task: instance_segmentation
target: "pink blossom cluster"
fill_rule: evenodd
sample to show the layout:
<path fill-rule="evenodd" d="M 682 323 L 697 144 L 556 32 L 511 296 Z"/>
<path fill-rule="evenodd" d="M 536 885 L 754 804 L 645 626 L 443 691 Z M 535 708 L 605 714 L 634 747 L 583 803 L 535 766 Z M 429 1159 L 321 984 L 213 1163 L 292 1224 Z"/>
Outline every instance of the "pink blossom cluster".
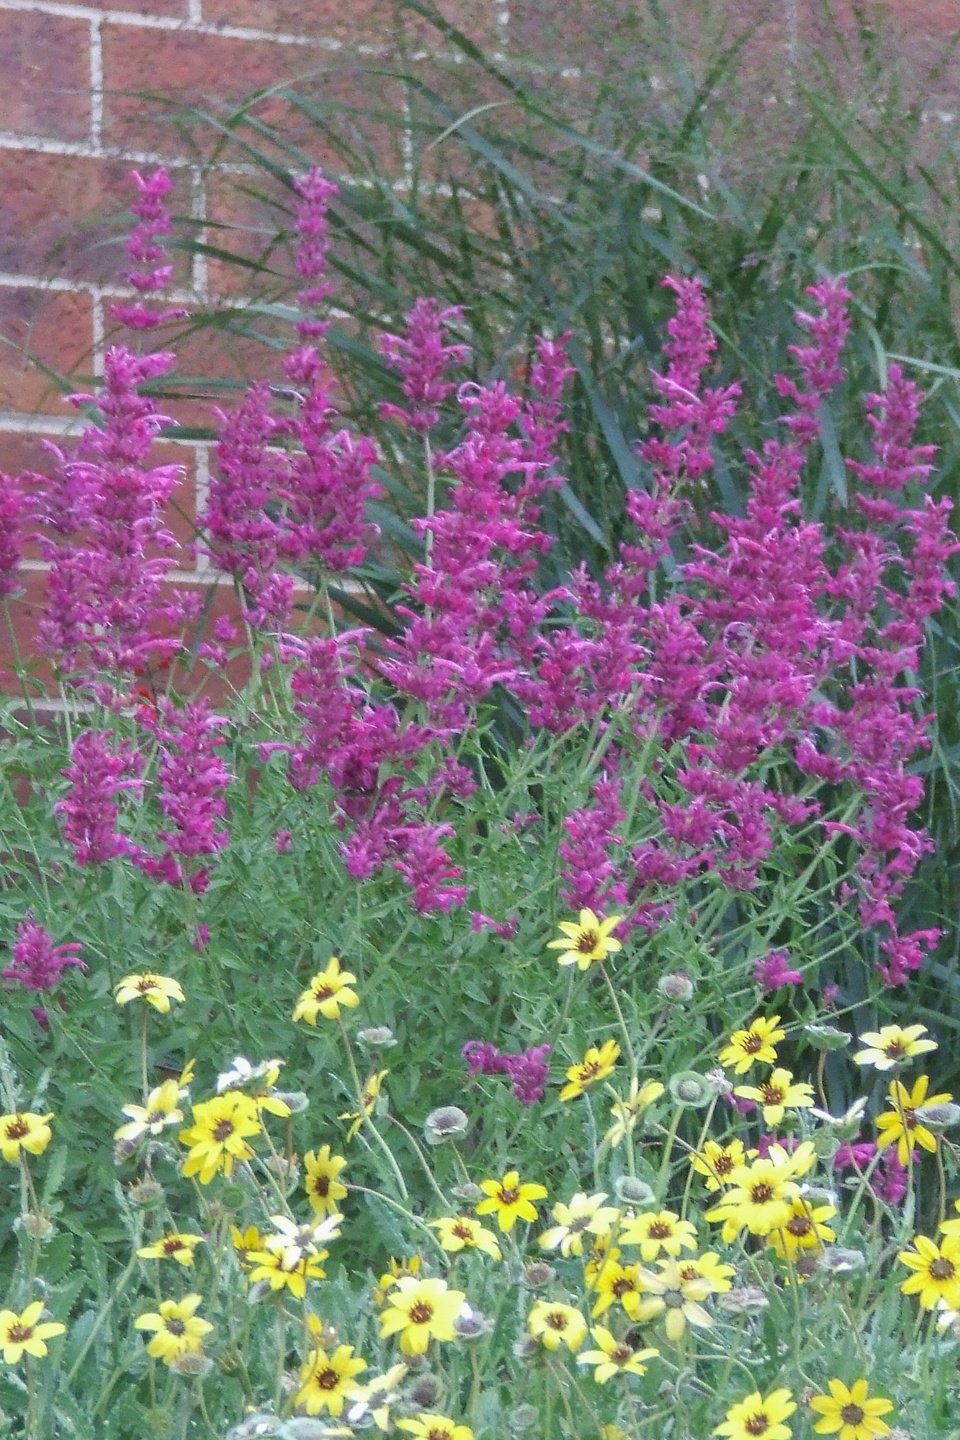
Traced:
<path fill-rule="evenodd" d="M 514 1096 L 523 1106 L 530 1107 L 538 1102 L 544 1094 L 549 1075 L 548 1058 L 551 1048 L 550 1044 L 528 1047 L 518 1053 L 505 1053 L 490 1042 L 471 1040 L 464 1045 L 461 1054 L 468 1064 L 470 1076 L 504 1074 L 510 1078 Z"/>

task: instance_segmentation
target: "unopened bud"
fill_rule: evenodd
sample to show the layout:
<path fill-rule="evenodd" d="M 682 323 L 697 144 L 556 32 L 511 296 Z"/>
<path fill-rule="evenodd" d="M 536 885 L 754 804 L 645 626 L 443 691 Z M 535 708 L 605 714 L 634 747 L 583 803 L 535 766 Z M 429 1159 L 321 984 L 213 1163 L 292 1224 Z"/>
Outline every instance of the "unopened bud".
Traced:
<path fill-rule="evenodd" d="M 395 1035 L 389 1027 L 382 1026 L 359 1029 L 356 1037 L 360 1044 L 368 1049 L 381 1049 L 390 1048 L 397 1044 Z"/>
<path fill-rule="evenodd" d="M 511 1430 L 519 1433 L 530 1429 L 539 1428 L 541 1417 L 541 1411 L 535 1406 L 527 1404 L 521 1404 L 514 1409 L 508 1417 L 508 1424 Z"/>
<path fill-rule="evenodd" d="M 201 1350 L 189 1350 L 183 1353 L 175 1355 L 169 1362 L 169 1367 L 172 1372 L 184 1377 L 204 1377 L 212 1371 L 213 1363 L 207 1355 Z"/>
<path fill-rule="evenodd" d="M 286 1104 L 292 1114 L 301 1113 L 309 1107 L 309 1097 L 303 1092 L 285 1092 L 277 1091 L 272 1093 L 271 1097 Z"/>
<path fill-rule="evenodd" d="M 841 1276 L 858 1272 L 864 1268 L 866 1261 L 864 1254 L 859 1251 L 842 1247 L 832 1247 L 825 1251 L 822 1260 L 822 1269 L 828 1274 Z"/>
<path fill-rule="evenodd" d="M 683 971 L 675 971 L 662 976 L 657 983 L 657 991 L 663 998 L 675 1003 L 685 1003 L 691 1000 L 695 992 L 695 988 L 691 977 Z"/>
<path fill-rule="evenodd" d="M 522 1282 L 528 1289 L 538 1289 L 549 1285 L 555 1277 L 556 1273 L 555 1269 L 545 1261 L 534 1260 L 527 1263 L 522 1270 Z"/>
<path fill-rule="evenodd" d="M 427 1117 L 424 1123 L 424 1137 L 428 1144 L 435 1146 L 464 1135 L 469 1127 L 469 1118 L 463 1110 L 455 1106 L 445 1106 L 433 1110 Z"/>
<path fill-rule="evenodd" d="M 53 1236 L 55 1229 L 53 1223 L 47 1216 L 37 1212 L 27 1212 L 20 1215 L 14 1223 L 15 1227 L 31 1238 L 42 1243 Z"/>
<path fill-rule="evenodd" d="M 126 1192 L 131 1203 L 143 1209 L 153 1209 L 162 1203 L 165 1197 L 164 1188 L 151 1176 L 145 1176 L 129 1187 Z"/>
<path fill-rule="evenodd" d="M 411 1403 L 420 1409 L 428 1411 L 434 1410 L 441 1398 L 443 1392 L 440 1378 L 432 1372 L 427 1371 L 419 1375 L 409 1391 L 409 1396 Z"/>
<path fill-rule="evenodd" d="M 814 1049 L 824 1052 L 830 1052 L 847 1047 L 850 1043 L 850 1036 L 845 1032 L 837 1027 L 827 1024 L 820 1024 L 812 1023 L 803 1027 L 803 1032 Z"/>
<path fill-rule="evenodd" d="M 647 1206 L 653 1204 L 655 1200 L 655 1192 L 647 1183 L 632 1176 L 620 1176 L 615 1183 L 615 1191 L 617 1198 L 621 1203 L 629 1205 Z"/>
<path fill-rule="evenodd" d="M 679 1106 L 702 1108 L 710 1104 L 716 1097 L 716 1091 L 706 1077 L 694 1071 L 682 1071 L 671 1077 L 668 1082 L 668 1089 L 675 1103 Z"/>
<path fill-rule="evenodd" d="M 453 1187 L 451 1192 L 455 1198 L 462 1200 L 468 1203 L 472 1204 L 484 1198 L 485 1193 L 480 1186 L 468 1181 Z"/>
<path fill-rule="evenodd" d="M 915 1118 L 935 1134 L 939 1134 L 956 1124 L 960 1116 L 960 1106 L 953 1103 L 944 1102 L 917 1107 L 914 1112 Z"/>
<path fill-rule="evenodd" d="M 745 1315 L 759 1313 L 768 1308 L 770 1302 L 766 1294 L 756 1287 L 745 1286 L 733 1289 L 716 1297 L 716 1304 L 728 1313 L 736 1315 Z"/>

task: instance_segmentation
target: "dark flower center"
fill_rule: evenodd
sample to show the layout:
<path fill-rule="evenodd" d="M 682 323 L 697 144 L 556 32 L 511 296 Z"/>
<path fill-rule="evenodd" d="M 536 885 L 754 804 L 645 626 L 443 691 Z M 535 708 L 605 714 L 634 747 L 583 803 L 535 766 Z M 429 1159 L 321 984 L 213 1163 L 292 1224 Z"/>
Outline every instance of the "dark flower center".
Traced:
<path fill-rule="evenodd" d="M 576 948 L 580 953 L 588 954 L 594 951 L 597 947 L 599 943 L 599 935 L 597 931 L 593 930 L 581 930 L 577 938 L 576 944 Z"/>
<path fill-rule="evenodd" d="M 629 1276 L 622 1276 L 615 1279 L 611 1286 L 611 1291 L 614 1296 L 619 1299 L 625 1294 L 633 1292 L 636 1288 L 635 1283 Z"/>
<path fill-rule="evenodd" d="M 632 1349 L 626 1344 L 621 1344 L 612 1351 L 609 1358 L 614 1363 L 620 1365 L 626 1364 L 632 1357 L 633 1353 Z"/>
<path fill-rule="evenodd" d="M 409 1312 L 409 1317 L 412 1322 L 416 1324 L 425 1324 L 429 1322 L 433 1315 L 433 1308 L 427 1302 L 419 1301 L 412 1306 Z"/>
<path fill-rule="evenodd" d="M 732 1171 L 734 1163 L 731 1155 L 727 1154 L 722 1154 L 717 1156 L 713 1162 L 713 1167 L 715 1174 L 719 1176 L 728 1174 Z"/>
<path fill-rule="evenodd" d="M 163 1250 L 166 1255 L 175 1255 L 179 1249 L 187 1248 L 184 1241 L 178 1236 L 172 1236 L 165 1239 L 162 1246 Z"/>
<path fill-rule="evenodd" d="M 8 1343 L 18 1344 L 27 1342 L 31 1337 L 33 1332 L 33 1328 L 19 1324 L 14 1324 L 9 1327 L 7 1338 Z"/>
<path fill-rule="evenodd" d="M 499 1199 L 502 1204 L 508 1206 L 516 1204 L 519 1199 L 519 1192 L 516 1187 L 508 1188 L 501 1187 L 499 1191 Z"/>
<path fill-rule="evenodd" d="M 750 1054 L 755 1054 L 764 1047 L 764 1042 L 763 1037 L 756 1033 L 750 1032 L 745 1037 L 742 1043 L 742 1048 L 745 1053 Z"/>
<path fill-rule="evenodd" d="M 314 1184 L 314 1190 L 317 1195 L 324 1197 L 328 1196 L 330 1185 L 330 1180 L 328 1176 L 324 1175 L 315 1177 Z"/>
<path fill-rule="evenodd" d="M 335 992 L 333 988 L 327 984 L 323 984 L 314 987 L 314 997 L 321 1002 L 333 996 Z"/>
<path fill-rule="evenodd" d="M 906 1053 L 906 1047 L 901 1041 L 895 1040 L 890 1040 L 884 1047 L 884 1052 L 887 1057 L 891 1059 L 898 1059 L 903 1057 Z"/>
<path fill-rule="evenodd" d="M 551 1328 L 557 1331 L 561 1331 L 565 1329 L 568 1322 L 567 1317 L 563 1312 L 557 1311 L 549 1313 L 546 1319 L 546 1324 Z"/>
<path fill-rule="evenodd" d="M 751 1187 L 749 1194 L 751 1201 L 757 1205 L 767 1203 L 774 1197 L 774 1191 L 772 1185 L 768 1182 L 758 1182 Z"/>
<path fill-rule="evenodd" d="M 744 1424 L 744 1428 L 747 1434 L 753 1436 L 763 1436 L 767 1430 L 770 1422 L 765 1412 L 760 1411 L 749 1417 Z"/>
<path fill-rule="evenodd" d="M 956 1273 L 954 1263 L 945 1257 L 933 1259 L 929 1266 L 929 1273 L 931 1278 L 937 1281 L 947 1281 L 953 1279 Z"/>
<path fill-rule="evenodd" d="M 801 1238 L 810 1234 L 813 1230 L 813 1223 L 808 1217 L 801 1215 L 793 1217 L 787 1224 L 785 1228 L 794 1237 Z"/>
<path fill-rule="evenodd" d="M 682 1308 L 684 1304 L 684 1297 L 680 1291 L 674 1290 L 670 1290 L 665 1292 L 662 1298 L 666 1307 L 671 1308 Z"/>
<path fill-rule="evenodd" d="M 336 1388 L 340 1378 L 339 1373 L 334 1369 L 328 1367 L 319 1372 L 316 1377 L 316 1382 L 319 1388 L 326 1390 L 332 1390 Z"/>
<path fill-rule="evenodd" d="M 857 1426 L 861 1424 L 865 1417 L 865 1412 L 861 1407 L 853 1403 L 849 1403 L 841 1408 L 840 1416 L 844 1423 L 851 1426 Z"/>
<path fill-rule="evenodd" d="M 234 1125 L 232 1121 L 228 1119 L 224 1119 L 215 1126 L 212 1131 L 212 1137 L 216 1142 L 221 1143 L 225 1142 L 231 1135 L 234 1131 Z"/>
<path fill-rule="evenodd" d="M 20 1139 L 28 1134 L 29 1127 L 26 1121 L 21 1117 L 15 1117 L 6 1127 L 6 1135 L 8 1139 L 15 1140 Z"/>
<path fill-rule="evenodd" d="M 778 1105 L 784 1102 L 784 1091 L 778 1086 L 771 1084 L 764 1084 L 761 1088 L 761 1094 L 765 1105 Z"/>
<path fill-rule="evenodd" d="M 165 1327 L 170 1334 L 181 1338 L 186 1332 L 186 1324 L 182 1319 L 175 1317 L 170 1317 L 165 1322 Z"/>
<path fill-rule="evenodd" d="M 452 1234 L 458 1238 L 468 1241 L 472 1240 L 473 1236 L 471 1228 L 464 1220 L 455 1224 L 452 1228 Z"/>
<path fill-rule="evenodd" d="M 660 1221 L 652 1223 L 649 1229 L 649 1238 L 662 1239 L 668 1238 L 672 1232 L 672 1228 L 668 1222 Z"/>

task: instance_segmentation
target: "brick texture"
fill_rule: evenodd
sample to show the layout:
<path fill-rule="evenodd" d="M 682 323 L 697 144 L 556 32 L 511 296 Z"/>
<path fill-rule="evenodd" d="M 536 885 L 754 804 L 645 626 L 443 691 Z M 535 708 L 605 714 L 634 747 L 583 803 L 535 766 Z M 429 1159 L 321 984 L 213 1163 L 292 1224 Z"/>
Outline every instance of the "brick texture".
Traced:
<path fill-rule="evenodd" d="M 395 0 L 78 0 L 66 7 L 39 0 L 4 0 L 0 15 L 0 472 L 45 471 L 42 438 L 60 439 L 70 410 L 51 372 L 97 373 L 102 346 L 118 336 L 109 309 L 126 261 L 121 240 L 130 199 L 128 171 L 166 159 L 176 184 L 171 203 L 176 217 L 207 216 L 207 241 L 276 271 L 254 281 L 234 266 L 172 252 L 177 292 L 233 303 L 282 291 L 293 268 L 288 238 L 274 239 L 290 197 L 242 174 L 249 155 L 228 122 L 251 92 L 293 84 L 346 141 L 339 147 L 286 98 L 267 92 L 248 114 L 281 127 L 288 149 L 270 156 L 289 168 L 315 160 L 361 181 L 370 175 L 405 183 L 412 161 L 422 184 L 441 176 L 453 150 L 422 145 L 416 124 L 436 115 L 390 73 L 411 64 L 420 84 L 442 91 L 456 115 L 503 96 L 481 73 L 448 65 L 449 41 Z M 852 0 L 832 0 L 847 40 L 825 26 L 816 0 L 693 0 L 659 7 L 673 23 L 670 35 L 657 28 L 649 0 L 434 0 L 442 15 L 503 65 L 516 67 L 548 96 L 589 97 L 597 73 L 643 76 L 670 74 L 678 53 L 688 60 L 692 79 L 704 77 L 720 49 L 744 34 L 739 73 L 757 81 L 739 94 L 769 97 L 822 64 L 865 84 L 873 61 L 907 90 L 941 60 L 921 98 L 938 123 L 960 107 L 960 59 L 943 42 L 960 24 L 957 0 L 875 0 L 877 39 L 857 36 Z M 160 406 L 179 426 L 206 426 L 212 404 L 230 406 L 247 379 L 277 374 L 277 352 L 256 339 L 227 341 L 209 326 L 184 334 L 178 369 Z M 168 519 L 184 549 L 179 562 L 189 584 L 204 585 L 215 613 L 232 613 L 233 593 L 198 562 L 190 547 L 201 490 L 193 445 L 165 440 L 156 459 L 184 465 L 184 480 Z M 44 588 L 35 550 L 16 612 L 21 649 L 29 655 Z M 207 109 L 221 128 L 185 118 L 190 105 Z M 415 127 L 400 142 L 397 115 Z M 756 115 L 744 114 L 744 135 L 752 134 Z M 196 382 L 203 375 L 219 377 L 219 387 Z M 9 660 L 9 644 L 2 639 L 0 666 Z M 628 103 L 646 103 L 636 87 Z"/>
<path fill-rule="evenodd" d="M 4 10 L 0 12 L 0 129 L 9 132 L 66 141 L 82 141 L 90 133 L 90 26 L 86 21 L 28 11 Z"/>

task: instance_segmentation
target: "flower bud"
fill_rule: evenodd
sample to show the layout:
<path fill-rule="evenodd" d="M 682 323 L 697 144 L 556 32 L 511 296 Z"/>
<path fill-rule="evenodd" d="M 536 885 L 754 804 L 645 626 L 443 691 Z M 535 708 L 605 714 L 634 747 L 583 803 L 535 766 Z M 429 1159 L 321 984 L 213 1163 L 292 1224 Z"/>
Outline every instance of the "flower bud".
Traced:
<path fill-rule="evenodd" d="M 716 1297 L 716 1304 L 729 1314 L 744 1315 L 759 1313 L 768 1308 L 770 1302 L 765 1293 L 756 1287 L 744 1286 L 729 1291 Z"/>
<path fill-rule="evenodd" d="M 467 1303 L 462 1308 L 454 1322 L 454 1328 L 458 1337 L 467 1340 L 477 1339 L 492 1331 L 493 1325 L 481 1312 Z"/>
<path fill-rule="evenodd" d="M 528 1289 L 537 1289 L 545 1287 L 552 1282 L 556 1274 L 555 1269 L 545 1261 L 533 1260 L 524 1265 L 521 1274 L 522 1282 Z"/>
<path fill-rule="evenodd" d="M 675 971 L 662 976 L 657 983 L 657 990 L 661 997 L 675 1003 L 685 1003 L 691 1000 L 695 992 L 695 988 L 692 979 L 685 971 Z"/>
<path fill-rule="evenodd" d="M 389 1027 L 382 1026 L 364 1028 L 358 1031 L 356 1037 L 359 1043 L 367 1049 L 384 1049 L 394 1047 L 397 1042 L 394 1033 Z"/>
<path fill-rule="evenodd" d="M 734 1086 L 733 1082 L 722 1067 L 717 1067 L 707 1072 L 705 1078 L 715 1093 L 720 1097 L 730 1096 L 733 1092 Z"/>
<path fill-rule="evenodd" d="M 142 1209 L 148 1210 L 155 1208 L 164 1201 L 165 1195 L 163 1187 L 153 1177 L 148 1175 L 128 1187 L 126 1193 L 131 1203 Z"/>
<path fill-rule="evenodd" d="M 55 1227 L 53 1223 L 47 1216 L 37 1212 L 27 1212 L 20 1215 L 14 1222 L 14 1228 L 20 1230 L 26 1235 L 41 1243 L 52 1237 L 55 1232 Z"/>
<path fill-rule="evenodd" d="M 327 1422 L 314 1417 L 298 1416 L 287 1420 L 282 1431 L 278 1432 L 278 1440 L 322 1440 L 336 1433 Z"/>
<path fill-rule="evenodd" d="M 822 1268 L 827 1274 L 841 1276 L 858 1272 L 863 1269 L 866 1263 L 866 1258 L 862 1252 L 842 1247 L 834 1247 L 825 1249 L 822 1259 Z"/>
<path fill-rule="evenodd" d="M 419 1375 L 409 1391 L 409 1399 L 417 1408 L 428 1411 L 434 1410 L 441 1398 L 443 1392 L 440 1378 L 432 1372 L 426 1371 Z"/>
<path fill-rule="evenodd" d="M 615 1183 L 615 1193 L 618 1200 L 622 1203 L 627 1205 L 648 1206 L 654 1203 L 656 1196 L 653 1190 L 647 1183 L 632 1176 L 620 1176 Z"/>
<path fill-rule="evenodd" d="M 191 1350 L 173 1356 L 169 1363 L 169 1369 L 174 1373 L 186 1378 L 205 1377 L 213 1370 L 213 1362 L 200 1350 Z"/>
<path fill-rule="evenodd" d="M 296 1092 L 274 1091 L 271 1097 L 286 1104 L 292 1114 L 305 1112 L 309 1105 L 308 1096 L 303 1092 Z"/>
<path fill-rule="evenodd" d="M 480 1186 L 468 1181 L 453 1187 L 451 1193 L 456 1198 L 472 1204 L 484 1198 L 485 1193 Z"/>
<path fill-rule="evenodd" d="M 823 1161 L 830 1161 L 834 1156 L 840 1147 L 840 1139 L 836 1134 L 826 1129 L 816 1131 L 811 1138 L 816 1156 Z"/>
<path fill-rule="evenodd" d="M 851 1037 L 845 1032 L 837 1027 L 827 1024 L 812 1023 L 803 1027 L 803 1032 L 814 1049 L 824 1052 L 829 1052 L 848 1047 Z"/>
<path fill-rule="evenodd" d="M 229 1430 L 226 1435 L 226 1440 L 265 1440 L 265 1437 L 279 1436 L 283 1422 L 277 1417 L 266 1412 L 259 1411 L 252 1414 Z"/>
<path fill-rule="evenodd" d="M 704 1108 L 714 1100 L 717 1092 L 707 1078 L 697 1072 L 683 1071 L 671 1076 L 668 1082 L 668 1089 L 676 1105 L 694 1108 Z"/>
<path fill-rule="evenodd" d="M 945 1102 L 917 1107 L 914 1112 L 916 1119 L 920 1122 L 934 1134 L 940 1134 L 955 1124 L 960 1117 L 960 1105 Z"/>
<path fill-rule="evenodd" d="M 455 1106 L 444 1106 L 431 1111 L 424 1123 L 424 1138 L 429 1145 L 435 1146 L 464 1135 L 469 1127 L 469 1118 L 463 1110 Z"/>
<path fill-rule="evenodd" d="M 519 1432 L 540 1427 L 541 1412 L 535 1405 L 521 1404 L 512 1411 L 508 1418 L 508 1424 L 511 1430 Z"/>

